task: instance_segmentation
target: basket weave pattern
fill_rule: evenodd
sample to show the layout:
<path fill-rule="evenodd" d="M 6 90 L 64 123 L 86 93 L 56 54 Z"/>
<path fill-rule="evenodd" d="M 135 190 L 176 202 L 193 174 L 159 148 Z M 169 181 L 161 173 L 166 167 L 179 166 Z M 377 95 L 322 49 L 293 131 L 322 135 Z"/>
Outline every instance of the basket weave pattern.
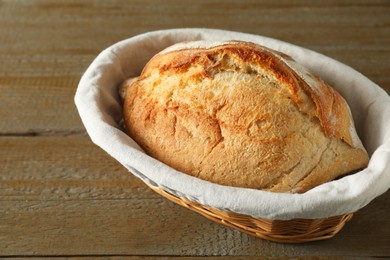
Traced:
<path fill-rule="evenodd" d="M 202 215 L 207 218 L 216 222 L 254 236 L 264 239 L 276 242 L 295 243 L 300 243 L 328 239 L 336 235 L 352 217 L 353 213 L 346 214 L 327 218 L 315 219 L 303 219 L 281 220 L 272 220 L 260 218 L 256 218 L 246 215 L 233 212 L 229 212 L 202 205 L 197 203 L 172 194 L 158 187 L 147 185 L 153 190 L 159 194 L 175 203 L 187 208 Z"/>

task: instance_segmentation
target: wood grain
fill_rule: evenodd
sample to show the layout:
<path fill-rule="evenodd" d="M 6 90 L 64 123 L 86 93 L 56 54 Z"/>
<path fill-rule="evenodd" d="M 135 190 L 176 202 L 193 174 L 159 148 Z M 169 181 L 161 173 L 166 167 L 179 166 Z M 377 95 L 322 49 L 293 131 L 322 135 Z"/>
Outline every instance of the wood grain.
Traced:
<path fill-rule="evenodd" d="M 270 256 L 299 255 L 340 256 L 353 254 L 363 256 L 386 256 L 389 252 L 388 246 L 390 230 L 390 219 L 385 217 L 390 211 L 390 206 L 387 202 L 390 197 L 390 192 L 383 195 L 355 215 L 353 219 L 334 239 L 302 245 L 279 244 L 260 240 L 210 221 L 197 214 L 174 204 L 154 193 L 145 185 L 126 171 L 122 166 L 97 147 L 85 136 L 76 135 L 65 137 L 51 136 L 29 137 L 0 137 L 0 147 L 5 148 L 0 151 L 1 176 L 0 187 L 0 256 L 24 255 L 177 255 L 188 255 Z"/>
<path fill-rule="evenodd" d="M 5 101 L 0 103 L 0 116 L 4 119 L 0 123 L 0 131 L 7 133 L 40 132 L 69 130 L 78 132 L 83 129 L 72 102 L 79 78 L 96 55 L 105 48 L 118 41 L 145 32 L 160 29 L 182 27 L 208 27 L 242 31 L 276 38 L 309 48 L 334 58 L 356 69 L 390 92 L 390 63 L 386 62 L 390 59 L 390 4 L 386 1 L 297 1 L 294 5 L 287 1 L 282 1 L 277 4 L 272 1 L 246 1 L 242 4 L 235 1 L 198 1 L 190 8 L 178 1 L 164 1 L 163 5 L 148 1 L 132 1 L 130 4 L 122 1 L 76 1 L 3 1 L 0 11 L 0 61 L 0 90 Z M 36 112 L 43 109 L 47 109 L 44 115 Z"/>
<path fill-rule="evenodd" d="M 192 259 L 205 256 L 209 259 L 228 257 L 232 259 L 255 259 L 266 257 L 315 257 L 321 259 L 345 257 L 390 257 L 390 192 L 385 193 L 360 211 L 334 239 L 301 245 L 278 244 L 258 239 L 212 222 L 157 195 L 129 173 L 117 162 L 90 141 L 78 116 L 73 99 L 80 77 L 99 52 L 116 42 L 147 31 L 183 27 L 204 27 L 240 31 L 276 38 L 320 52 L 356 69 L 390 93 L 390 2 L 385 0 L 276 1 L 270 0 L 185 1 L 169 0 L 162 2 L 155 0 L 110 1 L 96 0 L 0 0 L 0 257 L 25 258 L 106 258 L 153 259 L 158 256 L 175 259 Z"/>

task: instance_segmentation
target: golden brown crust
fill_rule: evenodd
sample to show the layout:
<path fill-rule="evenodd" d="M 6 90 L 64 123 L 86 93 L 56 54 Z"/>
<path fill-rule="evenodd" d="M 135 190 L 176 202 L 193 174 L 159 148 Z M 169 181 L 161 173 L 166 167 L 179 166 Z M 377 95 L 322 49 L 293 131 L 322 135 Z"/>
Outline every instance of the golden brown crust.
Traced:
<path fill-rule="evenodd" d="M 139 78 L 127 89 L 124 107 L 124 120 L 129 133 L 150 155 L 179 170 L 191 175 L 220 184 L 282 192 L 301 192 L 355 170 L 365 167 L 368 161 L 368 156 L 357 139 L 349 109 L 344 99 L 333 89 L 295 62 L 288 56 L 251 43 L 239 42 L 228 42 L 210 47 L 194 48 L 185 48 L 157 54 L 145 67 Z"/>

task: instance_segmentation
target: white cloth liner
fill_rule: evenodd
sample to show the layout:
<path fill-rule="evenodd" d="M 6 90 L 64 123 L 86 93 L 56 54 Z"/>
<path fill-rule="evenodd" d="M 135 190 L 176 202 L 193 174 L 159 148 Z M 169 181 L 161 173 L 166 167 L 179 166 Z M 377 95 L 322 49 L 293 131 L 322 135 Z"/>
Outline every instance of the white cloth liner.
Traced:
<path fill-rule="evenodd" d="M 390 99 L 385 91 L 355 70 L 339 62 L 318 53 L 281 41 L 261 36 L 221 30 L 193 28 L 195 29 L 176 29 L 156 31 L 139 35 L 119 42 L 102 51 L 89 67 L 81 79 L 75 97 L 75 102 L 85 127 L 93 142 L 99 146 L 123 165 L 132 173 L 146 182 L 159 187 L 179 196 L 219 209 L 270 219 L 320 218 L 355 212 L 386 191 L 390 186 Z M 192 177 L 177 171 L 145 154 L 133 140 L 123 132 L 119 123 L 122 117 L 121 104 L 118 94 L 118 85 L 129 77 L 138 76 L 146 62 L 155 54 L 174 43 L 193 40 L 207 40 L 211 41 L 234 40 L 251 41 L 288 54 L 332 85 L 344 96 L 351 108 L 358 133 L 371 157 L 368 167 L 357 173 L 319 186 L 303 194 L 283 194 L 250 189 L 230 187 L 215 184 Z"/>

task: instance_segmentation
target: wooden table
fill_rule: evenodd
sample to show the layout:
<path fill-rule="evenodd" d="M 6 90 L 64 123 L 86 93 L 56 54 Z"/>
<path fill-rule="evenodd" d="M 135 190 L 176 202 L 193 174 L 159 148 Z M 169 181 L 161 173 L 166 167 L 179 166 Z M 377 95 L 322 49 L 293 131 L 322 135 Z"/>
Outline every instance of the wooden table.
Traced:
<path fill-rule="evenodd" d="M 144 32 L 161 29 L 183 27 L 203 27 L 227 29 L 257 34 L 280 39 L 323 53 L 353 67 L 390 93 L 390 2 L 385 0 L 279 1 L 182 1 L 178 0 L 160 1 L 119 1 L 43 0 L 39 1 L 2 0 L 0 6 L 0 256 L 17 257 L 129 257 L 150 259 L 156 256 L 178 258 L 201 256 L 228 256 L 233 259 L 254 259 L 258 256 L 267 257 L 298 256 L 367 256 L 390 257 L 390 191 L 379 197 L 358 213 L 335 238 L 325 241 L 294 245 L 273 243 L 252 237 L 210 221 L 193 212 L 175 205 L 156 194 L 127 172 L 123 167 L 90 141 L 80 120 L 73 102 L 74 93 L 81 75 L 100 51 L 118 41 Z"/>

